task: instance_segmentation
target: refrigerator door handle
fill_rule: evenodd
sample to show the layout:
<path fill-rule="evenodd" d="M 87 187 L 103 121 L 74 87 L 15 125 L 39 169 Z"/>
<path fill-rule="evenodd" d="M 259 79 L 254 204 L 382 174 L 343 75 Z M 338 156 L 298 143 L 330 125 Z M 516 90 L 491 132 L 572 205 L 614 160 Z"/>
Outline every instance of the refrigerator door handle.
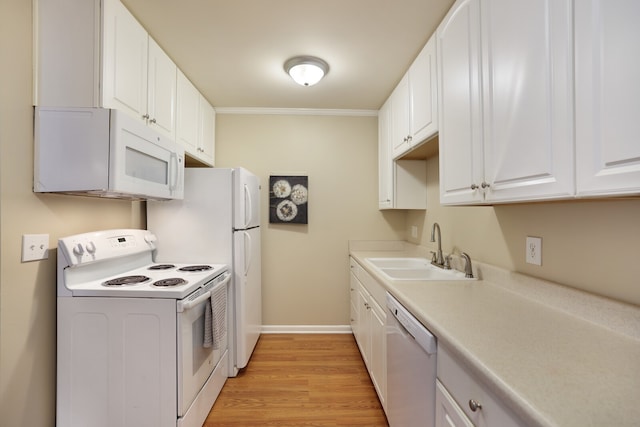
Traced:
<path fill-rule="evenodd" d="M 248 273 L 250 269 L 252 260 L 252 245 L 253 243 L 250 234 L 246 232 L 243 232 L 245 237 L 245 268 L 244 275 L 246 276 Z"/>
<path fill-rule="evenodd" d="M 244 228 L 247 228 L 249 225 L 253 215 L 253 209 L 250 191 L 248 185 L 245 184 L 244 187 L 245 209 Z"/>

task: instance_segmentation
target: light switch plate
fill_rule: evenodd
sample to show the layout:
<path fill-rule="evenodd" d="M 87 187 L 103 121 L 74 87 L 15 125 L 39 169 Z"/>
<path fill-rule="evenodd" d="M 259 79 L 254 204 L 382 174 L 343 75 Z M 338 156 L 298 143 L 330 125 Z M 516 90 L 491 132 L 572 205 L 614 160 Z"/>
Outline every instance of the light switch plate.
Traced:
<path fill-rule="evenodd" d="M 46 259 L 48 258 L 49 246 L 49 234 L 26 234 L 22 236 L 22 262 Z"/>
<path fill-rule="evenodd" d="M 538 237 L 526 237 L 526 250 L 525 259 L 527 263 L 536 265 L 541 266 L 542 254 L 542 238 Z"/>

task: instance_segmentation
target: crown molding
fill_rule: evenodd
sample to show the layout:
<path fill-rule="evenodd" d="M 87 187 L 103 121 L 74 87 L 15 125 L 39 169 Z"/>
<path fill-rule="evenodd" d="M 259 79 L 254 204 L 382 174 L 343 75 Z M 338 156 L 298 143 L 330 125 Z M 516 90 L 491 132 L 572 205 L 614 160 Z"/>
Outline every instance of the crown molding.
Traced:
<path fill-rule="evenodd" d="M 378 110 L 366 110 L 344 109 L 319 109 L 297 108 L 283 108 L 249 107 L 215 107 L 216 114 L 258 115 L 296 115 L 319 116 L 347 116 L 370 117 L 378 117 Z"/>

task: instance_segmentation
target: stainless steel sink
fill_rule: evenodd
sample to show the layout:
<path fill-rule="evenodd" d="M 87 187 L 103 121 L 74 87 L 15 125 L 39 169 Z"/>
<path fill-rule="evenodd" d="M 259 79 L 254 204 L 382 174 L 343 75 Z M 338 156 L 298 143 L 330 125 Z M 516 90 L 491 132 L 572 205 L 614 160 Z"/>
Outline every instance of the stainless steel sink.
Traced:
<path fill-rule="evenodd" d="M 425 258 L 400 258 L 365 258 L 369 263 L 387 277 L 392 280 L 438 281 L 457 280 L 477 280 L 473 278 L 466 278 L 464 273 L 457 270 L 446 270 L 433 266 L 429 260 Z"/>

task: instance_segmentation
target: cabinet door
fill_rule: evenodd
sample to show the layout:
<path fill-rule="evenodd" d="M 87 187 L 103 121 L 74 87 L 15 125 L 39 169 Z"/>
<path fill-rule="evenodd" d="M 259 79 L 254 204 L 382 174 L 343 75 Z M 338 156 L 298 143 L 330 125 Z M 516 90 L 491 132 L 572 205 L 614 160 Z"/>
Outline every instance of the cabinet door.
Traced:
<path fill-rule="evenodd" d="M 388 209 L 393 208 L 392 198 L 393 178 L 393 171 L 391 155 L 391 101 L 389 98 L 378 112 L 378 163 L 379 209 Z"/>
<path fill-rule="evenodd" d="M 410 134 L 411 138 L 410 145 L 414 146 L 434 135 L 438 131 L 437 122 L 437 93 L 436 52 L 435 37 L 432 37 L 427 43 L 412 65 L 409 70 L 410 104 Z"/>
<path fill-rule="evenodd" d="M 484 69 L 482 75 L 483 103 L 485 182 L 491 185 L 486 191 L 486 200 L 493 201 L 533 200 L 566 197 L 574 194 L 573 120 L 572 57 L 572 2 L 568 0 L 482 0 L 482 33 L 481 37 Z"/>
<path fill-rule="evenodd" d="M 216 119 L 214 107 L 200 94 L 199 97 L 200 102 L 199 115 L 198 157 L 199 159 L 210 166 L 214 166 L 215 154 L 215 121 Z"/>
<path fill-rule="evenodd" d="M 575 3 L 576 71 L 576 139 L 577 193 L 582 196 L 631 194 L 640 192 L 640 102 L 640 86 L 637 81 L 640 74 L 640 52 L 636 46 L 640 37 L 640 2 L 625 0 L 585 0 Z"/>
<path fill-rule="evenodd" d="M 440 382 L 441 381 L 436 381 L 436 394 L 435 398 L 436 402 L 435 419 L 435 427 L 474 427 L 474 426 Z"/>
<path fill-rule="evenodd" d="M 410 142 L 409 137 L 410 127 L 409 88 L 409 78 L 408 73 L 403 77 L 390 96 L 392 105 L 391 108 L 391 127 L 391 136 L 392 158 L 396 158 L 408 150 Z"/>
<path fill-rule="evenodd" d="M 370 358 L 370 374 L 382 405 L 386 407 L 386 330 L 385 332 L 386 316 L 385 311 L 371 297 L 370 304 L 371 349 Z"/>
<path fill-rule="evenodd" d="M 148 71 L 148 107 L 149 123 L 151 127 L 171 138 L 175 140 L 176 124 L 176 108 L 177 68 L 175 64 L 171 59 L 152 38 L 149 38 Z"/>
<path fill-rule="evenodd" d="M 458 0 L 450 10 L 436 31 L 438 79 L 439 131 L 440 195 L 442 204 L 455 204 L 484 201 L 482 192 L 471 185 L 479 186 L 484 177 L 482 131 L 480 45 L 480 15 L 479 0 Z"/>
<path fill-rule="evenodd" d="M 359 307 L 358 296 L 358 291 L 357 280 L 352 272 L 350 272 L 350 321 L 352 332 L 357 341 L 359 332 L 358 329 L 358 311 Z"/>
<path fill-rule="evenodd" d="M 199 122 L 200 94 L 195 87 L 179 69 L 177 75 L 177 82 L 176 141 L 183 146 L 187 154 L 193 156 L 197 156 L 198 152 Z"/>
<path fill-rule="evenodd" d="M 147 113 L 147 74 L 148 52 L 148 35 L 146 31 L 119 0 L 106 0 L 103 4 L 103 71 L 102 80 L 103 84 L 102 101 L 103 107 L 120 109 L 141 120 L 145 120 Z"/>
<path fill-rule="evenodd" d="M 359 302 L 358 311 L 358 343 L 362 357 L 368 370 L 370 365 L 371 343 L 370 320 L 369 321 L 370 313 L 369 294 L 358 280 L 358 304 Z"/>

